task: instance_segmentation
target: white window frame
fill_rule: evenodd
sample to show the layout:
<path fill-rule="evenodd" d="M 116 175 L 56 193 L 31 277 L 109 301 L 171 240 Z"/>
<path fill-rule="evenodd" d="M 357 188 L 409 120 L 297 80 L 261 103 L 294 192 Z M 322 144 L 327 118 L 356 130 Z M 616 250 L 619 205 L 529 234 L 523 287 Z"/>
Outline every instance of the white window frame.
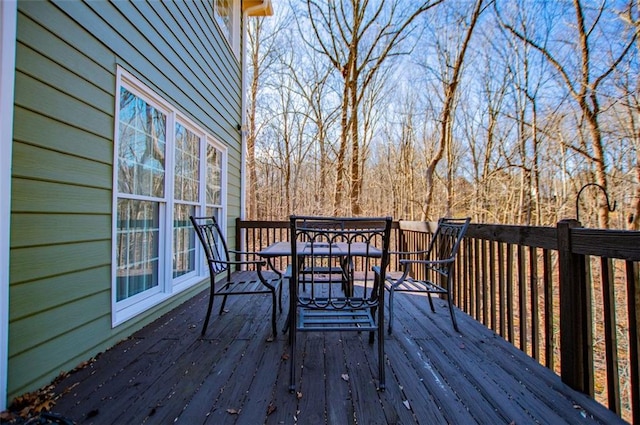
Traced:
<path fill-rule="evenodd" d="M 175 130 L 178 123 L 197 135 L 200 140 L 200 176 L 199 198 L 195 207 L 196 215 L 203 215 L 206 208 L 204 193 L 206 185 L 206 146 L 211 145 L 221 153 L 221 201 L 222 217 L 226 216 L 227 206 L 226 191 L 228 154 L 225 146 L 155 93 L 131 74 L 118 66 L 116 74 L 116 92 L 114 134 L 114 158 L 112 220 L 112 276 L 111 280 L 112 294 L 112 328 L 117 326 L 197 284 L 209 276 L 202 258 L 203 254 L 201 250 L 199 241 L 195 240 L 196 251 L 195 256 L 194 271 L 173 278 L 173 234 L 175 142 Z M 159 203 L 159 225 L 160 231 L 158 253 L 160 259 L 158 267 L 158 285 L 117 302 L 117 259 L 118 201 L 121 197 L 118 188 L 118 157 L 120 114 L 120 92 L 123 87 L 166 115 L 167 119 L 165 166 L 165 185 L 164 196 Z M 136 195 L 122 194 L 123 198 L 132 199 Z"/>
<path fill-rule="evenodd" d="M 240 54 L 240 36 L 241 30 L 240 26 L 241 20 L 241 0 L 227 0 L 231 2 L 232 16 L 230 20 L 230 27 L 223 26 L 219 23 L 219 19 L 223 19 L 218 14 L 217 2 L 220 0 L 211 0 L 213 21 L 214 21 L 235 55 L 238 59 Z"/>

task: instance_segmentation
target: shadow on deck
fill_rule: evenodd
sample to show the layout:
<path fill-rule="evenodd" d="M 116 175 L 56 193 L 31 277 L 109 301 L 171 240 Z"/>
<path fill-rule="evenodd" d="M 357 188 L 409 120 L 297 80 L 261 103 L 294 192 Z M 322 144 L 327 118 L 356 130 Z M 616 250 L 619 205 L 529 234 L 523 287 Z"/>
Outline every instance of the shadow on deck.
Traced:
<path fill-rule="evenodd" d="M 82 424 L 322 424 L 429 424 L 442 423 L 465 424 L 498 424 L 625 423 L 617 416 L 586 396 L 570 389 L 553 373 L 465 314 L 457 311 L 461 334 L 454 332 L 445 305 L 436 300 L 437 312 L 432 314 L 424 297 L 397 293 L 395 333 L 386 339 L 387 373 L 387 391 L 376 392 L 377 366 L 376 349 L 367 342 L 368 334 L 338 333 L 306 333 L 299 336 L 298 347 L 302 352 L 299 397 L 288 392 L 288 346 L 286 333 L 269 342 L 269 302 L 266 296 L 231 297 L 227 305 L 230 313 L 212 317 L 205 339 L 199 337 L 208 294 L 203 292 L 101 355 L 89 365 L 69 375 L 58 383 L 56 391 L 65 392 L 52 411 Z M 279 315 L 279 328 L 284 324 L 285 313 Z"/>

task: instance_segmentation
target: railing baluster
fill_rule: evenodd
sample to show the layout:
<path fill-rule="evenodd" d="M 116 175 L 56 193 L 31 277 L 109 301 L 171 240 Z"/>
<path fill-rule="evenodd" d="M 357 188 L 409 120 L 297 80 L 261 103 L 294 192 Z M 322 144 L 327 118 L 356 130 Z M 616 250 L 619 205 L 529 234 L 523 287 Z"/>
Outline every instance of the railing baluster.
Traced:
<path fill-rule="evenodd" d="M 604 321 L 605 340 L 607 388 L 608 405 L 609 409 L 619 414 L 620 410 L 619 366 L 618 364 L 616 323 L 615 300 L 616 300 L 614 287 L 615 277 L 614 269 L 612 260 L 603 256 L 601 259 L 601 272 L 603 299 Z"/>
<path fill-rule="evenodd" d="M 506 260 L 507 274 L 506 272 L 507 280 L 507 298 L 506 302 L 507 312 L 507 338 L 509 342 L 514 343 L 514 326 L 513 303 L 514 298 L 513 297 L 513 251 L 512 244 L 507 244 L 507 256 Z"/>
<path fill-rule="evenodd" d="M 505 266 L 504 245 L 502 242 L 498 242 L 498 277 L 499 295 L 499 299 L 500 335 L 504 337 L 506 336 L 506 309 L 505 288 L 506 284 L 505 275 Z"/>
<path fill-rule="evenodd" d="M 543 274 L 544 296 L 544 306 L 545 312 L 544 316 L 545 326 L 545 366 L 554 371 L 555 361 L 555 341 L 554 336 L 555 332 L 554 323 L 554 313 L 553 302 L 554 298 L 551 261 L 551 252 L 547 249 L 543 249 Z"/>
<path fill-rule="evenodd" d="M 470 301 L 472 308 L 472 315 L 476 320 L 480 321 L 481 312 L 480 314 L 481 290 L 480 269 L 479 248 L 480 240 L 476 239 L 474 242 L 474 283 L 472 293 L 472 298 Z"/>
<path fill-rule="evenodd" d="M 630 374 L 631 390 L 631 399 L 632 421 L 635 424 L 640 424 L 640 336 L 639 330 L 640 328 L 640 289 L 638 268 L 638 264 L 627 260 L 626 268 L 628 315 L 629 341 Z"/>
<path fill-rule="evenodd" d="M 495 267 L 495 242 L 491 241 L 488 241 L 489 247 L 489 265 L 488 269 L 484 266 L 486 271 L 489 275 L 489 295 L 488 299 L 490 300 L 490 323 L 491 329 L 496 330 L 497 326 L 497 308 L 496 304 L 498 300 L 496 298 L 497 295 L 496 290 Z"/>
<path fill-rule="evenodd" d="M 518 303 L 519 333 L 520 337 L 520 348 L 523 352 L 528 353 L 527 310 L 527 290 L 526 267 L 526 262 L 523 245 L 517 245 L 517 253 L 518 261 L 517 265 L 518 279 L 518 288 L 519 290 Z"/>
<path fill-rule="evenodd" d="M 531 356 L 538 361 L 540 360 L 539 341 L 539 319 L 538 312 L 539 314 L 538 305 L 539 301 L 538 296 L 538 274 L 537 249 L 534 247 L 529 247 L 529 269 L 531 314 Z"/>
<path fill-rule="evenodd" d="M 481 248 L 480 254 L 481 256 L 480 260 L 481 268 L 480 272 L 481 278 L 481 298 L 480 302 L 482 306 L 482 322 L 485 326 L 489 326 L 490 322 L 489 315 L 489 299 L 488 295 L 489 287 L 488 289 L 487 270 L 487 252 L 486 248 L 487 244 L 485 240 L 480 240 Z"/>

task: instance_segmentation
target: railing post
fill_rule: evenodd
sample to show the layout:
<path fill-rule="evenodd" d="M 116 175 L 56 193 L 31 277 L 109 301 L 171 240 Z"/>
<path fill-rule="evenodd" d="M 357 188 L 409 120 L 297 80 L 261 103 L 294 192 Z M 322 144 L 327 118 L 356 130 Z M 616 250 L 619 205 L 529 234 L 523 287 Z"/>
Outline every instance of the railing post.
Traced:
<path fill-rule="evenodd" d="M 244 248 L 243 243 L 241 225 L 241 218 L 236 216 L 235 223 L 235 246 L 234 250 L 241 251 L 245 251 L 245 246 Z M 242 260 L 237 253 L 234 253 L 234 261 L 242 261 Z M 239 271 L 240 267 L 237 265 L 235 265 L 235 271 Z"/>
<path fill-rule="evenodd" d="M 557 223 L 557 233 L 559 264 L 560 320 L 560 345 L 561 373 L 562 381 L 573 388 L 593 397 L 592 340 L 591 300 L 590 289 L 586 274 L 586 257 L 572 252 L 571 229 L 582 227 L 580 223 L 573 219 L 566 219 Z"/>

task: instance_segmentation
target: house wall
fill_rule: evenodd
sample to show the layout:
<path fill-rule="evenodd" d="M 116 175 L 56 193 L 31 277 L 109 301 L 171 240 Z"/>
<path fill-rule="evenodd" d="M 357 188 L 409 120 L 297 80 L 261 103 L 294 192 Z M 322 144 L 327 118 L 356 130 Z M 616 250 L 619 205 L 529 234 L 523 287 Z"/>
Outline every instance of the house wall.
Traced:
<path fill-rule="evenodd" d="M 171 2 L 141 2 L 19 1 L 18 6 L 10 255 L 10 285 L 8 398 L 39 388 L 63 371 L 68 370 L 104 350 L 204 288 L 200 285 L 178 295 L 170 301 L 115 328 L 111 327 L 111 304 L 112 196 L 116 67 L 120 65 L 229 147 L 227 211 L 229 217 L 239 216 L 240 203 L 240 163 L 241 137 L 237 127 L 241 119 L 241 67 L 212 20 L 211 1 Z"/>

